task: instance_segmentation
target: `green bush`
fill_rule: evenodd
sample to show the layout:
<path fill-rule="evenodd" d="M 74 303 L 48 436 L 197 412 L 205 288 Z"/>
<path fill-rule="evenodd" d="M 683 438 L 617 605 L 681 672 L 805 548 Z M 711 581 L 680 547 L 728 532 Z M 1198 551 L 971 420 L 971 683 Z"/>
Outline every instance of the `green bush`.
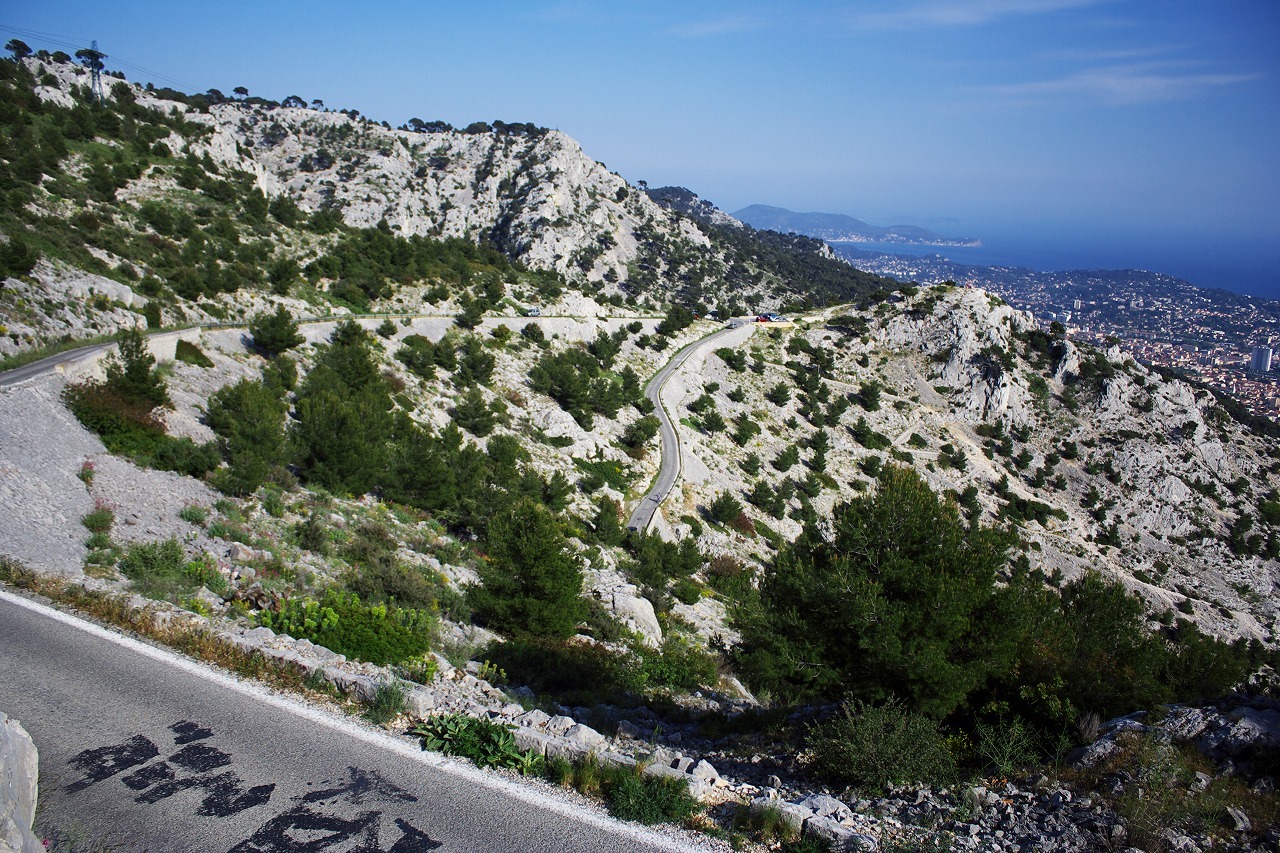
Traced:
<path fill-rule="evenodd" d="M 108 533 L 113 525 L 115 518 L 114 508 L 108 503 L 101 500 L 96 500 L 94 509 L 85 515 L 82 519 L 82 524 L 93 533 Z"/>
<path fill-rule="evenodd" d="M 723 492 L 712 501 L 708 508 L 708 516 L 717 523 L 726 524 L 733 522 L 742 511 L 742 503 L 735 498 L 731 492 Z"/>
<path fill-rule="evenodd" d="M 672 586 L 672 595 L 681 603 L 687 605 L 694 605 L 701 597 L 702 588 L 697 582 L 690 578 L 680 578 L 675 581 Z"/>
<path fill-rule="evenodd" d="M 583 491 L 590 493 L 597 491 L 602 485 L 607 485 L 616 490 L 625 494 L 633 477 L 631 466 L 608 459 L 593 460 L 573 459 L 574 465 L 585 473 L 580 482 Z"/>
<path fill-rule="evenodd" d="M 518 638 L 490 646 L 484 653 L 487 658 L 507 672 L 509 684 L 530 686 L 536 693 L 552 695 L 569 704 L 588 704 L 609 700 L 629 692 L 638 694 L 644 686 L 644 678 L 634 657 L 598 645 L 537 638 Z"/>
<path fill-rule="evenodd" d="M 605 798 L 610 814 L 621 820 L 630 820 L 645 824 L 654 824 L 662 822 L 681 823 L 688 819 L 699 807 L 699 803 L 690 794 L 687 784 L 680 779 L 644 775 L 637 770 L 629 768 L 617 768 L 605 773 Z"/>
<path fill-rule="evenodd" d="M 323 513 L 318 510 L 312 510 L 306 518 L 294 525 L 294 534 L 299 548 L 324 555 L 329 552 L 331 543 L 328 533 L 328 525 Z"/>
<path fill-rule="evenodd" d="M 668 634 L 660 648 L 656 650 L 646 646 L 636 644 L 635 649 L 642 661 L 641 670 L 644 687 L 689 690 L 714 687 L 719 679 L 718 660 L 701 648 L 674 634 Z"/>
<path fill-rule="evenodd" d="M 258 618 L 262 625 L 297 638 L 305 638 L 351 658 L 381 665 L 400 662 L 417 657 L 429 650 L 437 623 L 433 614 L 420 610 L 384 605 L 367 605 L 355 594 L 329 587 L 318 601 L 294 598 L 283 601 L 278 611 L 263 611 Z"/>
<path fill-rule="evenodd" d="M 955 778 L 956 765 L 936 722 L 905 707 L 899 699 L 892 698 L 880 706 L 869 705 L 859 700 L 846 701 L 831 720 L 810 727 L 806 742 L 813 755 L 812 771 L 820 780 L 835 787 L 856 789 L 869 792 L 879 790 L 887 783 L 912 783 L 943 784 Z"/>
<path fill-rule="evenodd" d="M 406 710 L 407 688 L 399 680 L 392 678 L 378 683 L 373 698 L 366 703 L 364 714 L 365 718 L 376 725 L 381 725 L 392 721 Z"/>
<path fill-rule="evenodd" d="M 432 716 L 415 724 L 408 733 L 419 738 L 422 749 L 467 758 L 480 767 L 498 767 L 516 770 L 524 774 L 541 772 L 540 756 L 524 753 L 517 747 L 510 727 L 485 719 L 475 718 L 460 714 Z"/>
<path fill-rule="evenodd" d="M 182 545 L 174 538 L 164 540 L 130 545 L 117 566 L 122 574 L 132 582 L 133 587 L 139 594 L 151 598 L 174 598 L 179 595 L 191 593 L 206 581 L 206 565 L 198 560 L 189 571 Z"/>
<path fill-rule="evenodd" d="M 660 420 L 654 415 L 645 415 L 627 427 L 621 438 L 621 442 L 624 446 L 633 450 L 638 450 L 658 434 L 660 427 Z"/>
<path fill-rule="evenodd" d="M 1007 718 L 1001 717 L 993 722 L 978 722 L 975 729 L 977 740 L 975 749 L 977 754 L 993 772 L 1004 777 L 1011 777 L 1028 766 L 1036 763 L 1040 756 L 1034 731 L 1018 716 Z"/>
<path fill-rule="evenodd" d="M 387 558 L 361 562 L 344 576 L 345 587 L 370 603 L 386 603 L 423 610 L 440 610 L 441 597 L 448 582 L 439 574 L 423 568 L 407 566 L 394 559 L 394 550 Z"/>
<path fill-rule="evenodd" d="M 165 434 L 163 422 L 154 413 L 155 405 L 148 399 L 130 399 L 131 391 L 123 391 L 109 383 L 90 383 L 69 384 L 62 394 L 67 406 L 81 423 L 100 437 L 108 450 L 113 454 L 127 456 L 142 466 L 174 471 L 199 478 L 218 465 L 220 456 L 214 443 L 196 444 L 189 438 L 174 438 Z"/>

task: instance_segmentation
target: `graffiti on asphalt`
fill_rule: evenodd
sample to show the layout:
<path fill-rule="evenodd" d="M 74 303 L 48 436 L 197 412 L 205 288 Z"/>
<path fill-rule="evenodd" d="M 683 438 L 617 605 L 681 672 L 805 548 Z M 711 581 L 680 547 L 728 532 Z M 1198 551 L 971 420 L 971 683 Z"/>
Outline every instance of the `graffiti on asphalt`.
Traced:
<path fill-rule="evenodd" d="M 386 816 L 394 828 L 385 834 L 391 846 L 383 848 L 384 811 L 376 808 L 349 808 L 400 803 L 416 803 L 418 798 L 372 771 L 349 767 L 344 778 L 319 782 L 312 791 L 291 798 L 291 807 L 263 823 L 253 834 L 234 846 L 229 853 L 413 853 L 438 849 L 442 845 L 404 819 Z M 205 794 L 194 812 L 198 815 L 225 818 L 268 804 L 276 787 L 275 782 L 247 787 L 233 768 L 232 756 L 208 742 L 215 737 L 212 730 L 185 719 L 170 726 L 175 751 L 161 759 L 161 747 L 141 733 L 119 743 L 83 750 L 70 761 L 83 776 L 65 789 L 74 794 L 119 775 L 119 781 L 133 793 L 135 802 L 152 805 L 183 791 L 197 789 Z"/>

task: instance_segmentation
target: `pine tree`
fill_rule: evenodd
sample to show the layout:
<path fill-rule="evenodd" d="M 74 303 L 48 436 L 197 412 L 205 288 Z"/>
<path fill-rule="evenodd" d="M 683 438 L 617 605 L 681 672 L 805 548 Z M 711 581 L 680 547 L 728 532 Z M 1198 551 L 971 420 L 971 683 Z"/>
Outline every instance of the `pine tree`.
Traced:
<path fill-rule="evenodd" d="M 137 404 L 149 404 L 154 407 L 169 404 L 169 397 L 164 383 L 155 370 L 156 360 L 148 348 L 144 334 L 138 328 L 121 331 L 118 341 L 118 351 L 108 356 L 104 363 L 107 389 L 125 401 Z"/>
<path fill-rule="evenodd" d="M 996 586 L 996 577 L 1015 538 L 1010 533 L 976 525 L 966 529 L 953 502 L 941 500 L 910 468 L 888 467 L 881 474 L 876 492 L 836 508 L 829 535 L 811 524 L 794 544 L 782 550 L 763 578 L 757 607 L 740 615 L 744 641 L 738 661 L 758 684 L 783 692 L 834 698 L 847 692 L 873 702 L 900 695 L 913 708 L 935 717 L 944 717 L 1013 665 L 1021 632 L 1016 614 L 1016 589 Z"/>
<path fill-rule="evenodd" d="M 478 614 L 491 628 L 508 633 L 563 639 L 573 635 L 586 613 L 585 603 L 581 596 L 583 581 L 580 560 L 569 548 L 559 522 L 548 509 L 530 498 L 521 498 L 493 518 L 488 529 L 488 560 L 479 571 L 481 585 L 470 588 L 469 597 Z"/>
<path fill-rule="evenodd" d="M 249 328 L 255 346 L 272 358 L 304 342 L 304 338 L 299 332 L 297 323 L 284 306 L 278 306 L 273 314 L 262 313 L 254 317 Z"/>

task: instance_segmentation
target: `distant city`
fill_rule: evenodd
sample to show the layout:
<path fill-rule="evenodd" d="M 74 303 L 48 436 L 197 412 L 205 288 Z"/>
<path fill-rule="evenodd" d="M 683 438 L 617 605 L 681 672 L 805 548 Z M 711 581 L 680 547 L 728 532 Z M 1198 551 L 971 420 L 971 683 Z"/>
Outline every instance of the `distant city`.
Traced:
<path fill-rule="evenodd" d="M 1066 326 L 1071 339 L 1102 345 L 1116 343 L 1143 363 L 1179 369 L 1240 401 L 1255 414 L 1280 420 L 1280 376 L 1272 369 L 1276 351 L 1280 349 L 1280 302 L 1214 289 L 1203 289 L 1169 275 L 1133 270 L 1081 270 L 1041 272 L 1015 267 L 982 267 L 954 263 L 939 255 L 916 257 L 863 251 L 847 244 L 833 244 L 833 248 L 859 268 L 908 281 L 934 283 L 946 280 L 983 287 L 1022 309 L 1030 310 L 1044 326 L 1055 320 Z"/>

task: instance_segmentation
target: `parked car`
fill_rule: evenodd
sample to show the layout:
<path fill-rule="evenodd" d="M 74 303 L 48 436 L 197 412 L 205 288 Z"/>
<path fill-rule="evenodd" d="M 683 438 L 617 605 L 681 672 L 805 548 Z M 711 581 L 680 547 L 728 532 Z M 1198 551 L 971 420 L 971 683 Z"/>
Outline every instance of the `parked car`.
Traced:
<path fill-rule="evenodd" d="M 540 317 L 541 315 L 540 308 L 535 307 L 528 309 L 525 313 L 525 317 Z"/>

